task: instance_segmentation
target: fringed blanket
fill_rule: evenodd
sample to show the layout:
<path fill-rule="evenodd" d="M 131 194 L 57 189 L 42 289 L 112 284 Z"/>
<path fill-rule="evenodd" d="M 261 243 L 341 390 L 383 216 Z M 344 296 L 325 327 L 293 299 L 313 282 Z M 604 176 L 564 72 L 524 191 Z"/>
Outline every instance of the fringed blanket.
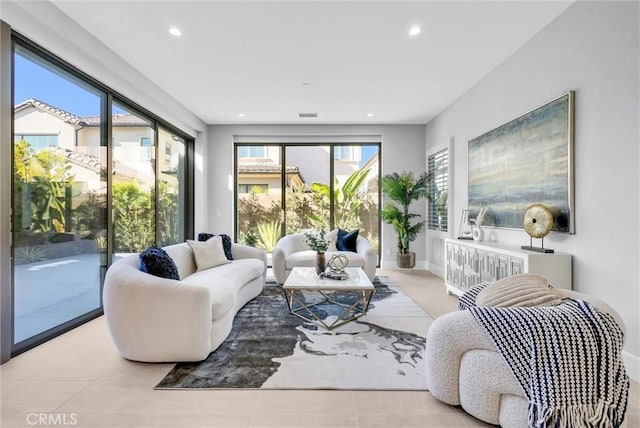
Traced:
<path fill-rule="evenodd" d="M 529 426 L 534 427 L 617 427 L 621 425 L 626 411 L 629 380 L 621 359 L 623 333 L 611 315 L 599 311 L 587 302 L 566 299 L 562 304 L 555 306 L 530 308 L 512 307 L 504 308 L 468 306 L 475 318 L 489 333 L 520 384 L 529 402 Z"/>

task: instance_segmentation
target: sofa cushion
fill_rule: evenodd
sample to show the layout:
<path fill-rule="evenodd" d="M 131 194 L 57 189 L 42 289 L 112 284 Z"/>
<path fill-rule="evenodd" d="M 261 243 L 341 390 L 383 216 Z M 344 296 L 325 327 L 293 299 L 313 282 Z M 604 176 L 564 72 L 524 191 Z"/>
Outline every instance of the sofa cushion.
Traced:
<path fill-rule="evenodd" d="M 545 278 L 539 275 L 531 274 L 522 274 L 501 279 L 487 286 L 479 292 L 476 298 L 476 305 L 481 306 L 506 307 L 513 306 L 527 307 L 540 306 L 550 306 L 560 304 L 562 299 L 554 290 L 550 288 Z"/>
<path fill-rule="evenodd" d="M 238 259 L 231 262 L 203 271 L 196 272 L 183 280 L 184 283 L 196 284 L 205 286 L 211 290 L 212 295 L 215 294 L 218 284 L 226 284 L 236 291 L 250 281 L 263 275 L 264 271 L 264 263 L 258 259 Z"/>
<path fill-rule="evenodd" d="M 221 234 L 217 235 L 209 233 L 203 233 L 198 234 L 197 240 L 202 242 L 206 241 L 212 237 L 217 236 L 221 237 L 225 256 L 229 260 L 233 260 L 232 249 L 231 251 L 232 244 L 231 237 L 226 234 Z"/>
<path fill-rule="evenodd" d="M 332 230 L 325 235 L 325 240 L 328 242 L 328 246 L 327 251 L 337 251 L 337 246 L 336 248 L 339 229 L 337 228 Z"/>
<path fill-rule="evenodd" d="M 357 252 L 357 246 L 356 244 L 358 236 L 359 230 L 354 230 L 350 232 L 344 231 L 346 230 L 339 229 L 338 232 L 336 246 L 337 250 L 342 251 L 346 251 Z"/>
<path fill-rule="evenodd" d="M 193 252 L 195 262 L 197 267 L 197 271 L 201 271 L 231 262 L 226 257 L 224 253 L 221 236 L 214 236 L 204 242 L 200 242 L 191 240 L 187 240 L 187 243 L 191 248 Z"/>
<path fill-rule="evenodd" d="M 152 275 L 168 279 L 179 280 L 180 278 L 178 270 L 173 260 L 162 248 L 152 245 L 139 254 L 140 270 Z"/>
<path fill-rule="evenodd" d="M 285 261 L 285 267 L 288 271 L 296 267 L 314 267 L 316 264 L 316 252 L 311 250 L 304 251 L 300 251 L 290 254 Z M 360 254 L 348 251 L 327 251 L 325 254 L 325 260 L 328 261 L 334 254 L 343 254 L 349 259 L 349 267 L 364 267 L 364 259 Z"/>
<path fill-rule="evenodd" d="M 297 251 L 289 254 L 285 261 L 285 268 L 289 270 L 293 269 L 293 267 L 311 267 L 315 266 L 317 253 L 312 250 L 306 250 L 302 251 Z"/>

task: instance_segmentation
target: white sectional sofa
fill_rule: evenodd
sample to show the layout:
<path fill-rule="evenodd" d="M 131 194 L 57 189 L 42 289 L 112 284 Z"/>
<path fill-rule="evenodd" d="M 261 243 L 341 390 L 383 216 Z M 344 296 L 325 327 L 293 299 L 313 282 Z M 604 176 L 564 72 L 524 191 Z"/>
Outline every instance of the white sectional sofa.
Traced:
<path fill-rule="evenodd" d="M 316 263 L 316 252 L 310 249 L 306 243 L 304 233 L 294 233 L 283 237 L 278 241 L 272 253 L 272 259 L 273 273 L 276 280 L 279 284 L 283 284 L 293 268 L 294 267 L 313 267 Z M 358 235 L 356 242 L 357 252 L 345 251 L 327 251 L 325 255 L 327 263 L 333 254 L 344 254 L 349 260 L 349 267 L 358 267 L 362 268 L 369 279 L 373 281 L 375 275 L 377 263 L 377 250 L 373 248 L 367 239 Z"/>
<path fill-rule="evenodd" d="M 262 291 L 266 279 L 267 259 L 264 250 L 233 243 L 231 249 L 234 261 L 205 270 L 197 271 L 192 251 L 187 242 L 164 247 L 164 251 L 175 261 L 181 280 L 170 280 L 148 274 L 139 270 L 139 259 L 136 254 L 117 261 L 107 271 L 103 293 L 105 314 L 110 332 L 120 354 L 127 359 L 146 362 L 202 361 L 222 343 L 230 333 L 233 320 L 238 310 Z"/>

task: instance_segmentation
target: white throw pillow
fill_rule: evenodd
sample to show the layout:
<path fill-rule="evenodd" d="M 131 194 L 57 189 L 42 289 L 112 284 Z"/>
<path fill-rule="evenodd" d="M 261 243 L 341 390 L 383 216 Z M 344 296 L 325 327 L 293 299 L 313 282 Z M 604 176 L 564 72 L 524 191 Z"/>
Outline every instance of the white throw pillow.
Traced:
<path fill-rule="evenodd" d="M 337 228 L 325 234 L 325 239 L 328 243 L 328 247 L 327 251 L 337 251 L 337 247 L 336 246 L 339 229 Z"/>
<path fill-rule="evenodd" d="M 193 251 L 195 263 L 198 271 L 204 270 L 227 263 L 229 263 L 225 255 L 221 236 L 215 236 L 203 242 L 191 240 L 186 241 L 192 250 Z"/>
<path fill-rule="evenodd" d="M 540 275 L 532 274 L 520 274 L 499 280 L 489 285 L 477 294 L 476 301 L 477 306 L 507 307 L 512 306 L 528 307 L 541 306 L 552 306 L 561 303 L 562 299 L 549 285 L 546 279 Z"/>

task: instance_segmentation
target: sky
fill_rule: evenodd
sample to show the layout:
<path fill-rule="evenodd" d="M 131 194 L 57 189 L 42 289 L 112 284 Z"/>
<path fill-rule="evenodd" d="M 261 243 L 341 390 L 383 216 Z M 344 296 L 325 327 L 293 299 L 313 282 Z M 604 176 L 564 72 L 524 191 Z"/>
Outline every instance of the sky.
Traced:
<path fill-rule="evenodd" d="M 78 116 L 92 116 L 100 114 L 100 97 L 75 83 L 52 72 L 19 54 L 15 54 L 15 89 L 14 100 L 16 105 L 30 98 L 34 98 Z"/>

